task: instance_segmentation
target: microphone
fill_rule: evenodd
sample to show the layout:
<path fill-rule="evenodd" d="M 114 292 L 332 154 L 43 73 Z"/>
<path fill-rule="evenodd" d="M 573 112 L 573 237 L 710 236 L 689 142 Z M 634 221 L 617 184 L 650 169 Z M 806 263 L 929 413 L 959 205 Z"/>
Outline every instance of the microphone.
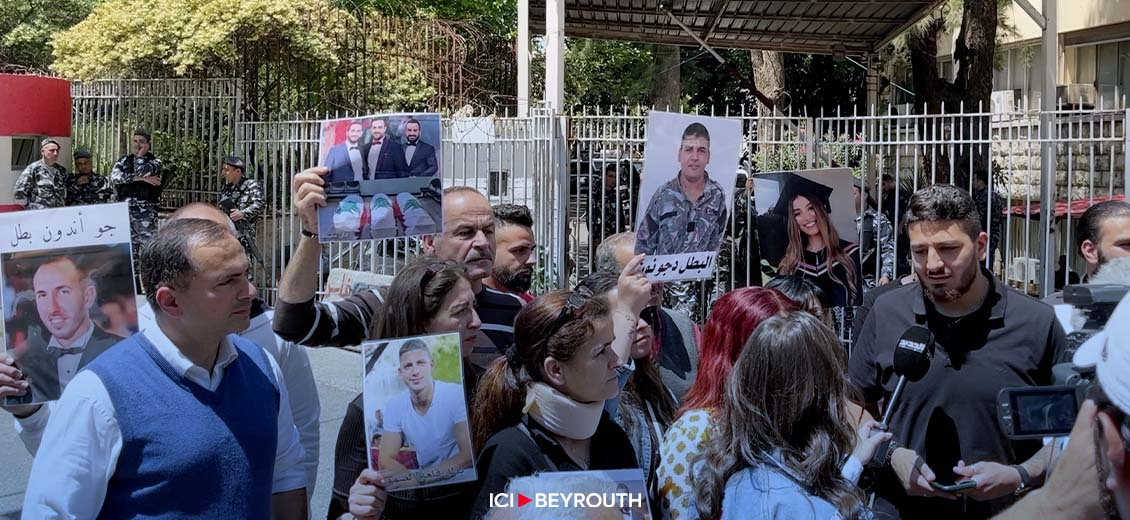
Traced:
<path fill-rule="evenodd" d="M 894 352 L 893 369 L 899 376 L 895 389 L 887 403 L 882 419 L 884 425 L 888 424 L 897 401 L 907 381 L 914 382 L 924 378 L 930 367 L 930 362 L 935 350 L 935 338 L 931 331 L 921 326 L 914 326 L 907 329 L 901 336 Z"/>

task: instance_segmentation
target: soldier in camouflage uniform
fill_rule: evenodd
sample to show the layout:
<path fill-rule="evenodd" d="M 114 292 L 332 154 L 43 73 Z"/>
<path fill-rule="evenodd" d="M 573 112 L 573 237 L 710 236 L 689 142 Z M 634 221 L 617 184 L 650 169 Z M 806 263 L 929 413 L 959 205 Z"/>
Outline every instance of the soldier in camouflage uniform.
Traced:
<path fill-rule="evenodd" d="M 39 209 L 63 207 L 66 201 L 66 169 L 57 162 L 60 146 L 56 140 L 48 138 L 41 141 L 41 153 L 42 159 L 36 161 L 27 166 L 16 179 L 13 192 L 14 197 L 18 203 L 29 209 Z"/>
<path fill-rule="evenodd" d="M 684 132 L 678 153 L 680 170 L 676 177 L 660 187 L 652 197 L 644 217 L 637 231 L 637 253 L 660 255 L 696 252 L 717 252 L 725 235 L 728 219 L 728 209 L 724 190 L 717 182 L 711 179 L 705 169 L 710 159 L 709 136 L 706 127 L 699 123 L 691 123 Z"/>
<path fill-rule="evenodd" d="M 100 204 L 110 202 L 114 195 L 112 187 L 106 177 L 93 172 L 92 155 L 89 151 L 81 150 L 74 154 L 75 172 L 67 176 L 66 181 L 67 190 L 66 205 L 71 206 Z"/>
<path fill-rule="evenodd" d="M 157 232 L 158 222 L 158 209 L 164 172 L 160 162 L 151 151 L 151 136 L 146 130 L 138 128 L 132 135 L 132 144 L 135 152 L 121 157 L 114 166 L 111 175 L 111 181 L 115 188 L 118 200 L 129 202 L 133 255 L 136 260 L 141 245 L 148 241 Z"/>
<path fill-rule="evenodd" d="M 253 264 L 262 264 L 263 261 L 256 245 L 256 224 L 264 208 L 264 191 L 258 182 L 245 176 L 245 163 L 237 156 L 228 156 L 223 159 L 222 173 L 226 182 L 221 189 L 220 207 L 227 213 L 235 225 L 238 233 L 238 237 L 246 252 L 249 260 Z"/>

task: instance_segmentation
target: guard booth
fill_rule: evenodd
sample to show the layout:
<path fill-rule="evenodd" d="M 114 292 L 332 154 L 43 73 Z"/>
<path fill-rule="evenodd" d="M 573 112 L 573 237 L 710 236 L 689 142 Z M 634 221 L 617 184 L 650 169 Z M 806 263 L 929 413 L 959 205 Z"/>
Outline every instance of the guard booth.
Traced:
<path fill-rule="evenodd" d="M 69 81 L 58 78 L 33 75 L 0 74 L 0 212 L 20 210 L 21 206 L 15 203 L 12 189 L 17 177 L 28 165 L 40 159 L 40 141 L 47 136 L 56 139 L 60 145 L 59 163 L 72 171 L 71 112 L 71 94 Z"/>

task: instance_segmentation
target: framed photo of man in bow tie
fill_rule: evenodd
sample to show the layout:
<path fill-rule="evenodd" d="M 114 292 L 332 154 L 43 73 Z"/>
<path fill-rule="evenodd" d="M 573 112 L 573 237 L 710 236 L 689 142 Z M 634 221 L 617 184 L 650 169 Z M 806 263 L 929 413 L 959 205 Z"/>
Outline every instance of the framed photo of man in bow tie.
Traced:
<path fill-rule="evenodd" d="M 22 374 L 17 386 L 25 392 L 16 396 L 9 385 L 5 392 L 4 405 L 35 404 L 58 399 L 66 386 L 82 368 L 124 338 L 119 334 L 137 332 L 137 322 L 128 220 L 124 205 L 115 205 L 122 209 L 118 225 L 89 217 L 98 210 L 86 209 L 83 215 L 72 208 L 52 210 L 73 213 L 72 218 L 45 218 L 43 225 L 28 226 L 31 246 L 37 249 L 0 252 L 4 322 L 3 348 Z M 108 240 L 109 244 L 91 244 L 44 248 L 48 230 L 52 230 L 50 243 L 63 242 L 64 235 L 71 233 L 71 238 L 89 234 L 87 242 L 97 240 L 97 229 L 112 228 L 124 230 Z M 113 217 L 116 212 L 111 211 L 99 217 Z M 129 294 L 129 298 L 115 298 L 121 294 Z"/>
<path fill-rule="evenodd" d="M 440 229 L 441 220 L 442 168 L 441 123 L 439 114 L 423 113 L 398 113 L 322 121 L 318 164 L 329 169 L 325 176 L 327 205 L 319 211 L 319 236 L 323 242 L 391 238 L 437 233 Z"/>

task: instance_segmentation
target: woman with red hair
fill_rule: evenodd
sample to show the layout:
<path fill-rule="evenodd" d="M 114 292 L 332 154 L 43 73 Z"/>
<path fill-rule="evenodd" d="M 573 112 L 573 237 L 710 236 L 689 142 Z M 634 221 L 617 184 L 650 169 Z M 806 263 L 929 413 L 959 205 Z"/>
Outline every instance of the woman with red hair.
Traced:
<path fill-rule="evenodd" d="M 657 472 L 661 502 L 660 507 L 665 518 L 677 520 L 696 518 L 697 514 L 691 477 L 691 462 L 700 451 L 713 432 L 714 422 L 712 416 L 722 402 L 728 377 L 746 342 L 760 323 L 768 318 L 800 310 L 797 304 L 776 290 L 752 287 L 731 291 L 717 301 L 707 321 L 701 346 L 697 378 L 685 397 L 676 419 L 667 431 L 660 446 L 660 460 Z"/>

